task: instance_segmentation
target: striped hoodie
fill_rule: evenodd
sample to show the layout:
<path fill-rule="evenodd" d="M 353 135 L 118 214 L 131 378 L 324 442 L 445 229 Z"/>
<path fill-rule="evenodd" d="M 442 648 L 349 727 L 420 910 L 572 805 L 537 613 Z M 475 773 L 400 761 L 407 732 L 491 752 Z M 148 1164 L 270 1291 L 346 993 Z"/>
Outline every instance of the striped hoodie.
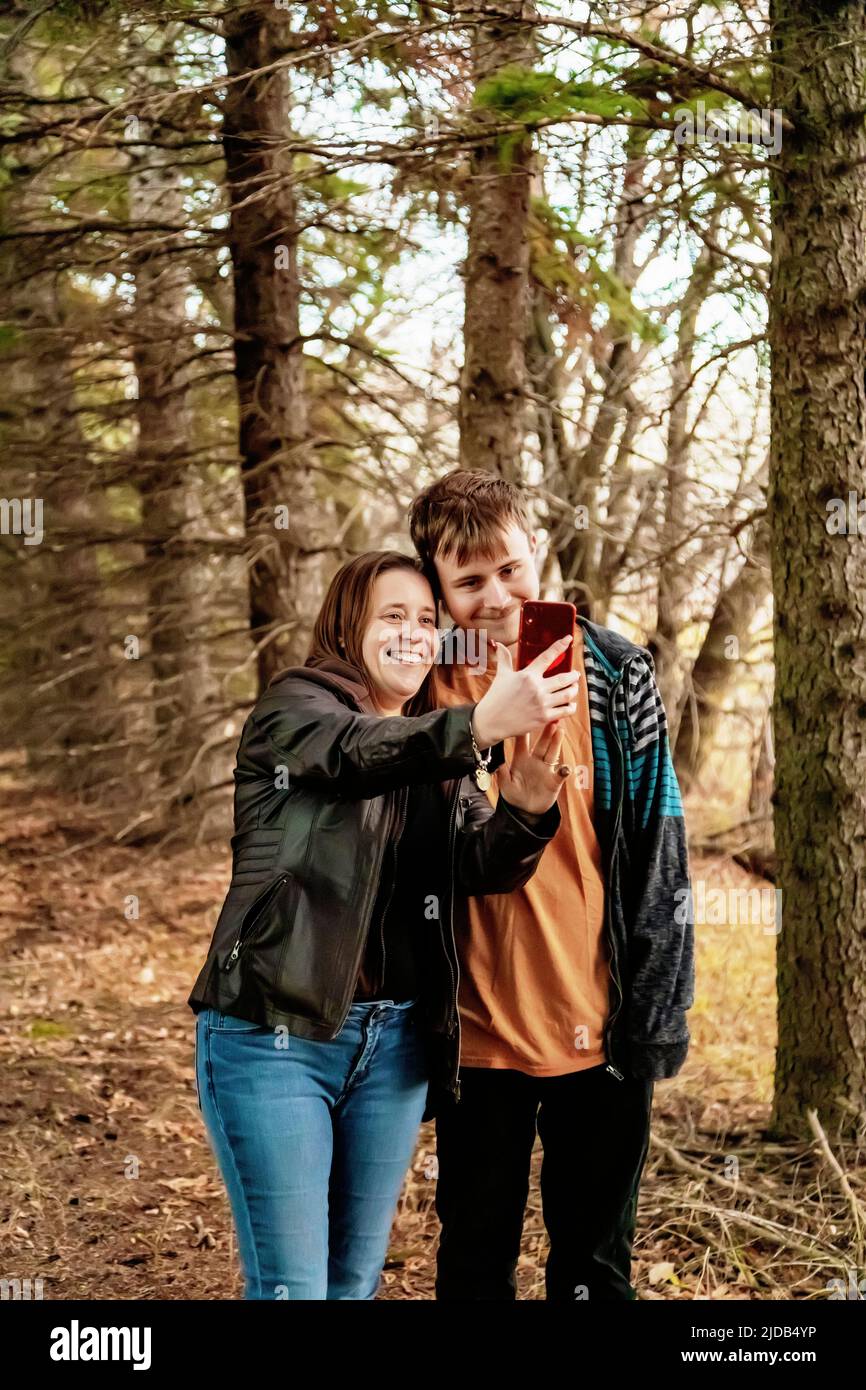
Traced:
<path fill-rule="evenodd" d="M 694 939 L 686 832 L 680 793 L 671 758 L 665 713 L 656 682 L 651 654 L 615 632 L 578 617 L 583 633 L 594 764 L 594 823 L 602 851 L 606 885 L 606 925 L 611 946 L 614 998 L 605 1034 L 607 1056 L 613 1070 L 656 1079 L 675 1076 L 685 1062 L 690 1038 L 685 1016 L 694 999 Z"/>

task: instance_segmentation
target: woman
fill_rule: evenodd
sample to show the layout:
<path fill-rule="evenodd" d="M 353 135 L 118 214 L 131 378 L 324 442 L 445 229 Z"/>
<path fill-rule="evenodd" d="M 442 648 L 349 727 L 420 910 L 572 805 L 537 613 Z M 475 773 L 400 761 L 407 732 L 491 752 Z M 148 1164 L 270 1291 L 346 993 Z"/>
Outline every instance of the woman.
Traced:
<path fill-rule="evenodd" d="M 232 881 L 202 970 L 188 1000 L 196 1018 L 196 1081 L 199 1104 L 232 1204 L 247 1299 L 374 1299 L 397 1202 L 427 1103 L 446 1087 L 459 1094 L 458 972 L 452 921 L 454 894 L 505 893 L 527 881 L 560 821 L 555 799 L 563 783 L 556 720 L 574 708 L 576 679 L 571 673 L 545 678 L 542 674 L 571 638 L 556 643 L 526 671 L 514 672 L 507 654 L 489 690 L 476 705 L 433 709 L 429 678 L 438 648 L 434 596 L 417 560 L 386 550 L 355 557 L 335 574 L 318 617 L 306 663 L 276 675 L 246 721 L 237 755 Z M 471 775 L 474 769 L 482 786 L 487 769 L 498 769 L 500 796 L 495 812 Z M 502 739 L 518 736 L 518 753 L 505 769 Z"/>

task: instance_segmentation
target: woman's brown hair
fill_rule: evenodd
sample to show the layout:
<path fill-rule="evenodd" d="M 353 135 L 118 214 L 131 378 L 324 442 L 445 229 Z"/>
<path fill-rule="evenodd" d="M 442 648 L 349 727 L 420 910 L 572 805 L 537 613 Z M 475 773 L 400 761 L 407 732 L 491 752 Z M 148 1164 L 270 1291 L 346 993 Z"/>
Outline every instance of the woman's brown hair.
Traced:
<path fill-rule="evenodd" d="M 427 579 L 421 560 L 393 550 L 366 552 L 349 560 L 334 574 L 314 624 L 310 646 L 303 664 L 310 665 L 327 658 L 343 661 L 354 667 L 365 684 L 369 686 L 371 679 L 361 651 L 363 636 L 368 620 L 373 583 L 379 575 L 395 569 L 410 570 Z M 433 687 L 433 667 L 418 690 L 403 708 L 406 715 L 416 715 L 429 712 L 436 708 Z"/>

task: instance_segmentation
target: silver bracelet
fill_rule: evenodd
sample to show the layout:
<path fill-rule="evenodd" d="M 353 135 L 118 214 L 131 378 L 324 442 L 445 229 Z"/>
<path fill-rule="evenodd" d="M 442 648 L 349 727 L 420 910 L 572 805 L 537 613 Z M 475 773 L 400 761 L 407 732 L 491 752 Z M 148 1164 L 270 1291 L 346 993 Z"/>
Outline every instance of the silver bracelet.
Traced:
<path fill-rule="evenodd" d="M 474 755 L 476 759 L 475 780 L 480 790 L 486 791 L 491 784 L 491 775 L 488 769 L 492 756 L 492 747 L 488 749 L 486 756 L 482 755 L 472 730 L 472 722 L 470 716 L 470 736 Z"/>

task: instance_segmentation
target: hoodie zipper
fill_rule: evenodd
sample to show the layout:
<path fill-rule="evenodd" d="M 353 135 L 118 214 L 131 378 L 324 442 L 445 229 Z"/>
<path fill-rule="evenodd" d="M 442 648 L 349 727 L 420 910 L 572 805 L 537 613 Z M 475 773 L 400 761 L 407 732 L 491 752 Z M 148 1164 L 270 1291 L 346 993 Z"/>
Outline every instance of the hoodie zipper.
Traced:
<path fill-rule="evenodd" d="M 625 767 L 622 745 L 616 721 L 615 699 L 617 689 L 628 678 L 633 657 L 625 661 L 617 679 L 612 685 L 608 700 L 608 720 L 616 745 L 619 756 L 619 779 L 617 807 L 612 837 L 606 899 L 611 951 L 610 974 L 619 996 L 619 1002 L 605 1025 L 603 1041 L 606 1055 L 610 1060 L 610 1048 L 608 1042 L 616 1019 L 621 1011 L 623 1003 L 623 991 L 617 972 L 617 958 L 616 939 L 612 918 L 612 894 L 613 872 L 617 854 L 617 843 L 621 824 L 624 794 Z M 623 1073 L 609 1060 L 605 1068 L 619 1080 L 624 1080 Z"/>

